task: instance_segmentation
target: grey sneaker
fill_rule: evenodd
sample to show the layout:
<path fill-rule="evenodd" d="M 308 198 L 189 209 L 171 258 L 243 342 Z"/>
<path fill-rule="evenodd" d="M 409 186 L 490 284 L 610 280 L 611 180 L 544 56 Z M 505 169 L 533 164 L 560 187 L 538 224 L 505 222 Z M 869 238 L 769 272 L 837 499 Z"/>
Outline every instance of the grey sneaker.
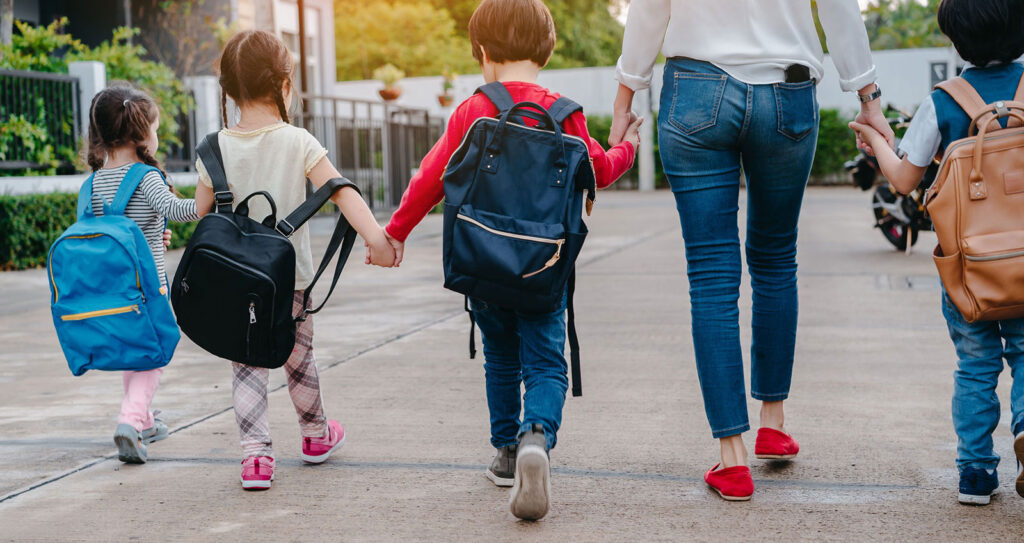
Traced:
<path fill-rule="evenodd" d="M 147 444 L 165 439 L 169 434 L 169 429 L 165 422 L 157 416 L 161 411 L 154 411 L 154 425 L 149 428 L 143 430 L 139 433 L 143 443 Z"/>
<path fill-rule="evenodd" d="M 534 424 L 532 429 L 521 435 L 517 452 L 513 485 L 510 494 L 510 508 L 513 515 L 523 520 L 539 520 L 547 514 L 549 507 L 550 485 L 550 464 L 544 430 L 541 424 Z"/>
<path fill-rule="evenodd" d="M 516 443 L 504 447 L 498 448 L 495 456 L 490 466 L 486 472 L 486 476 L 497 486 L 502 487 L 512 487 L 514 479 L 517 447 Z"/>
<path fill-rule="evenodd" d="M 139 432 L 133 427 L 127 424 L 122 423 L 117 426 L 114 436 L 114 441 L 118 448 L 118 457 L 122 462 L 140 464 L 145 463 L 147 459 L 147 451 Z"/>

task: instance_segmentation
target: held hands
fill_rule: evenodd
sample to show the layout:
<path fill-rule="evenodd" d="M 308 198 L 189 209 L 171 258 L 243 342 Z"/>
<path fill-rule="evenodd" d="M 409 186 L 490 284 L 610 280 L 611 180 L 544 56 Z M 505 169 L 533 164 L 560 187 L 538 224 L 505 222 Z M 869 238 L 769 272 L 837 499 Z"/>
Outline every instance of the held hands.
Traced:
<path fill-rule="evenodd" d="M 630 110 L 616 111 L 613 116 L 613 120 L 608 139 L 608 143 L 611 147 L 617 145 L 623 141 L 630 141 L 636 148 L 639 144 L 638 129 L 643 120 L 634 112 Z M 636 139 L 630 139 L 630 132 Z"/>
<path fill-rule="evenodd" d="M 858 148 L 865 150 L 869 154 L 874 156 L 874 149 L 881 149 L 885 147 L 892 147 L 888 138 L 877 130 L 874 125 L 861 120 L 859 115 L 857 120 L 848 124 L 849 127 L 857 133 Z M 893 132 L 889 130 L 890 135 Z M 888 129 L 888 122 L 886 126 Z"/>
<path fill-rule="evenodd" d="M 365 239 L 364 244 L 367 249 L 365 260 L 365 264 L 378 266 L 388 268 L 397 266 L 401 258 L 401 252 L 396 253 L 396 246 L 392 244 L 391 238 L 386 233 L 383 229 L 378 226 L 377 232 Z"/>
<path fill-rule="evenodd" d="M 851 125 L 857 133 L 857 143 L 858 149 L 864 150 L 868 155 L 875 156 L 875 149 L 886 145 L 892 150 L 895 146 L 895 135 L 881 108 L 880 100 L 875 100 L 867 103 L 862 103 L 860 113 Z M 873 132 L 882 138 L 873 143 L 864 139 L 862 132 L 853 127 L 853 124 L 870 128 Z"/>

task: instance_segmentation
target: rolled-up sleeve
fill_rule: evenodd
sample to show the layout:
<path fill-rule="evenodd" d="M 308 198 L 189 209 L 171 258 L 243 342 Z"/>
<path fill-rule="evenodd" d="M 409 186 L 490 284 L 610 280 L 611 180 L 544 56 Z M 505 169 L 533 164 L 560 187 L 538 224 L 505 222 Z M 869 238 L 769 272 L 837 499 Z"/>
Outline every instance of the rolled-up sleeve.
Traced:
<path fill-rule="evenodd" d="M 664 41 L 671 14 L 671 0 L 633 0 L 630 6 L 624 34 L 622 53 L 616 65 L 616 77 L 619 82 L 635 91 L 648 88 L 651 83 L 653 68 Z"/>
<path fill-rule="evenodd" d="M 834 62 L 840 77 L 840 85 L 843 91 L 856 91 L 876 81 L 877 77 L 865 26 L 857 0 L 819 0 L 817 4 L 819 17 L 827 39 L 829 52 Z"/>

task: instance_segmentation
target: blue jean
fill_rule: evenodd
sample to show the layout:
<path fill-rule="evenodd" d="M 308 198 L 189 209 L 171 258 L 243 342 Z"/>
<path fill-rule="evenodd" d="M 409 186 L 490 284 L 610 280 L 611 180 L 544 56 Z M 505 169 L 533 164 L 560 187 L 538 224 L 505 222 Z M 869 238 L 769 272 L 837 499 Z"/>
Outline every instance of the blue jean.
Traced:
<path fill-rule="evenodd" d="M 491 443 L 496 448 L 518 443 L 520 434 L 531 429 L 533 424 L 540 423 L 544 428 L 548 449 L 555 447 L 568 385 L 568 369 L 564 353 L 566 337 L 565 298 L 560 309 L 550 313 L 540 314 L 518 312 L 491 305 L 476 299 L 471 299 L 471 307 L 482 336 L 487 401 L 490 415 Z"/>
<path fill-rule="evenodd" d="M 659 123 L 659 142 L 662 161 L 676 200 L 682 228 L 690 289 L 693 338 L 698 372 L 706 413 L 715 439 L 749 431 L 740 337 L 738 301 L 742 270 L 737 214 L 741 173 L 745 175 L 748 201 L 746 255 L 753 293 L 751 368 L 751 396 L 762 401 L 780 401 L 788 398 L 793 366 L 798 311 L 796 247 L 799 213 L 816 146 L 818 113 L 814 82 L 752 85 L 739 81 L 709 63 L 685 59 L 670 59 L 665 68 Z"/>
<path fill-rule="evenodd" d="M 995 469 L 1001 457 L 994 452 L 992 434 L 998 424 L 1001 413 L 1000 403 L 996 393 L 999 376 L 1003 369 L 1003 359 L 1009 365 L 1013 382 L 1011 389 L 1011 430 L 1024 432 L 1024 318 L 968 323 L 943 290 L 943 313 L 958 356 L 958 368 L 954 373 L 954 392 L 952 400 L 952 417 L 958 440 L 957 465 L 960 470 L 969 467 L 987 469 Z"/>

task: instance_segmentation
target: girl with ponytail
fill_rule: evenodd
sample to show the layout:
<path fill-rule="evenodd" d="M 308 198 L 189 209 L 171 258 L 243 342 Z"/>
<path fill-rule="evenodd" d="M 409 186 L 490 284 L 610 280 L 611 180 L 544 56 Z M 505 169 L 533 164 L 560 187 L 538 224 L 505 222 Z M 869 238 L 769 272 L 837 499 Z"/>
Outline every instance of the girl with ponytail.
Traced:
<path fill-rule="evenodd" d="M 139 163 L 153 167 L 143 177 L 127 204 L 123 215 L 136 222 L 144 234 L 166 293 L 165 259 L 165 221 L 186 222 L 198 220 L 195 200 L 181 199 L 173 194 L 165 180 L 165 175 L 154 156 L 158 147 L 159 109 L 153 99 L 139 90 L 126 86 L 113 86 L 102 91 L 92 98 L 86 160 L 94 173 L 92 207 L 97 216 L 104 214 L 104 202 L 112 202 L 119 187 L 131 168 Z M 125 371 L 123 375 L 124 397 L 114 437 L 121 462 L 144 463 L 147 458 L 147 444 L 167 437 L 169 428 L 150 410 L 164 367 L 146 371 Z"/>
<path fill-rule="evenodd" d="M 306 130 L 289 124 L 288 106 L 292 97 L 292 55 L 278 38 L 268 32 L 255 30 L 238 33 L 226 44 L 219 61 L 220 82 L 222 89 L 222 115 L 226 128 L 218 133 L 218 142 L 229 187 L 236 198 L 259 191 L 267 191 L 281 210 L 294 210 L 305 200 L 307 178 L 316 188 L 341 175 L 331 163 L 323 146 Z M 345 434 L 341 424 L 325 417 L 320 385 L 312 348 L 312 318 L 298 323 L 295 347 L 285 365 L 289 393 L 297 415 L 302 437 L 301 458 L 308 463 L 323 463 L 343 443 Z M 274 475 L 275 464 L 268 418 L 269 369 L 233 363 L 233 402 L 243 455 L 240 485 L 247 490 L 270 489 Z M 354 190 L 342 189 L 331 198 L 369 247 L 368 263 L 389 267 L 395 263 L 395 251 L 360 195 Z M 296 252 L 296 276 L 293 315 L 302 311 L 303 295 L 314 275 L 308 227 L 303 225 L 290 236 Z M 200 182 L 197 187 L 196 200 L 200 214 L 211 212 L 214 201 L 213 185 L 204 165 L 200 159 L 196 164 Z M 251 217 L 267 217 L 271 210 L 263 198 L 249 202 Z M 229 96 L 238 107 L 239 115 L 236 124 L 229 123 L 226 105 Z"/>

